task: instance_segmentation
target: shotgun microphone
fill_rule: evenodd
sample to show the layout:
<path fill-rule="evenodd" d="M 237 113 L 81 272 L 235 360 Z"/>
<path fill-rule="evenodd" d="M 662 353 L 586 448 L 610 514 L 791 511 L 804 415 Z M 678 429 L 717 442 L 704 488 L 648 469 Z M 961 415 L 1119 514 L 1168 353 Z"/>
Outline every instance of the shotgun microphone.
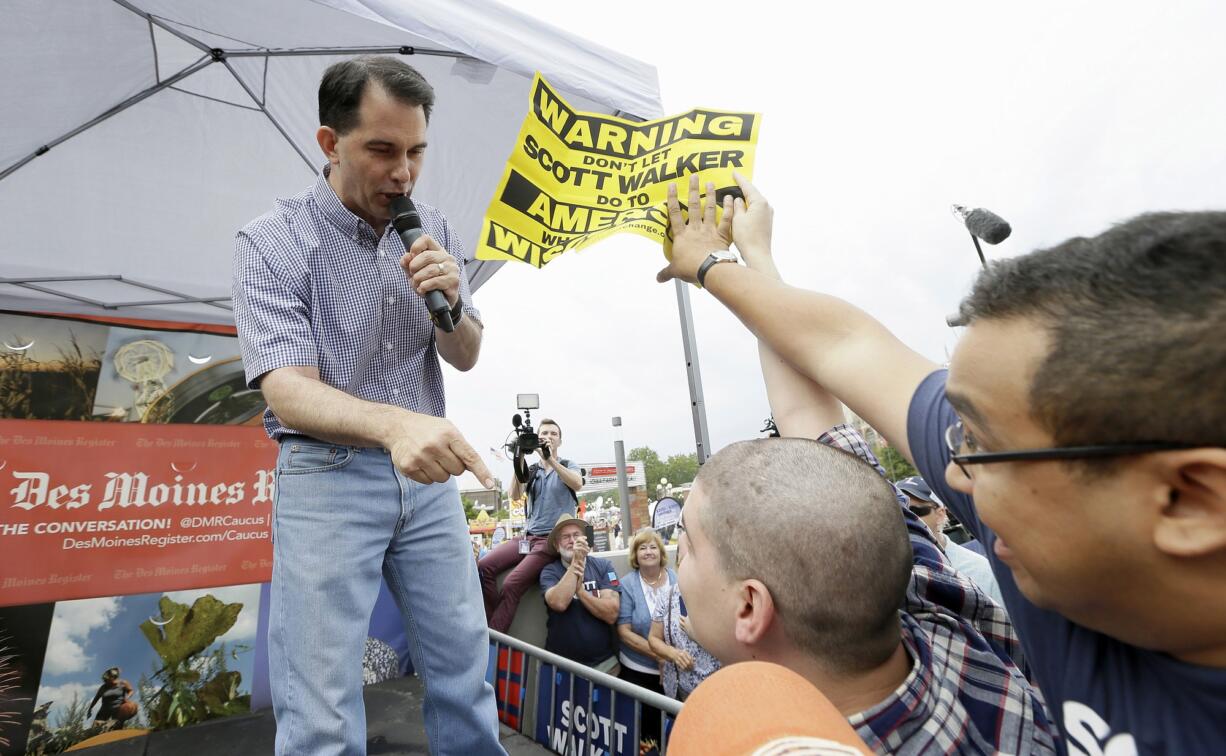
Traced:
<path fill-rule="evenodd" d="M 423 235 L 420 217 L 411 199 L 404 194 L 391 200 L 390 207 L 393 227 L 399 235 L 407 252 L 418 238 Z M 451 309 L 442 290 L 430 290 L 424 296 L 431 318 L 437 327 L 447 333 L 454 332 L 455 326 L 451 317 Z"/>
<path fill-rule="evenodd" d="M 1007 239 L 1011 233 L 1011 226 L 1004 219 L 992 212 L 982 208 L 969 209 L 963 206 L 955 204 L 951 208 L 953 214 L 961 220 L 971 234 L 989 244 L 995 245 Z"/>

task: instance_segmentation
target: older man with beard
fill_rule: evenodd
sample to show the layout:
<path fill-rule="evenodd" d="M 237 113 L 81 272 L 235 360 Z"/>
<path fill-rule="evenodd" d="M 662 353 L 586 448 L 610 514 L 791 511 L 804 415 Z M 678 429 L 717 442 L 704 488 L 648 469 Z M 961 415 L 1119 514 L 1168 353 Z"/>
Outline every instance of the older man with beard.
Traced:
<path fill-rule="evenodd" d="M 586 524 L 584 520 L 564 514 L 560 517 L 549 535 L 549 545 L 559 554 L 559 558 L 544 568 L 539 579 L 548 611 L 546 649 L 560 655 L 604 672 L 612 672 L 617 664 L 617 647 L 613 627 L 619 616 L 620 604 L 620 587 L 614 566 L 607 560 L 589 555 L 590 547 L 584 534 Z"/>

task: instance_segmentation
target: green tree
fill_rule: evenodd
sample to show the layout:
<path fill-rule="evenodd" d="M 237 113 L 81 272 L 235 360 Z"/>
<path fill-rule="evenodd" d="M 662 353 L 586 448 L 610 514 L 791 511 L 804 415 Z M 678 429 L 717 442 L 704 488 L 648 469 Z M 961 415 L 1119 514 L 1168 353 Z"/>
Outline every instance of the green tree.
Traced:
<path fill-rule="evenodd" d="M 673 479 L 667 475 L 666 466 L 657 453 L 649 447 L 644 446 L 633 449 L 627 455 L 628 459 L 642 462 L 645 467 L 646 485 L 649 495 L 654 496 L 655 488 L 659 483 L 661 477 L 669 477 L 670 483 Z"/>
<path fill-rule="evenodd" d="M 688 454 L 675 454 L 670 456 L 665 463 L 663 475 L 669 480 L 670 485 L 679 485 L 691 483 L 697 475 L 698 465 L 696 451 Z"/>
<path fill-rule="evenodd" d="M 892 446 L 882 445 L 873 450 L 890 480 L 895 482 L 904 478 L 918 475 L 917 469 Z"/>
<path fill-rule="evenodd" d="M 478 516 L 478 511 L 476 507 L 476 502 L 466 497 L 461 497 L 466 519 L 471 520 Z"/>

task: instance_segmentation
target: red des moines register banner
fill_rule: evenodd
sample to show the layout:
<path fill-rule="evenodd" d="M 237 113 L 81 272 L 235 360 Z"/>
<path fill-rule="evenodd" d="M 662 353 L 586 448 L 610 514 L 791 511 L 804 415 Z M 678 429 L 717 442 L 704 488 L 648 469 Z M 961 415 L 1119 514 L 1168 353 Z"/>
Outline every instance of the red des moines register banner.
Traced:
<path fill-rule="evenodd" d="M 0 606 L 269 581 L 271 573 L 271 524 L 276 448 L 260 428 L 211 425 L 156 425 L 91 422 L 0 420 L 0 481 L 3 498 L 0 513 Z"/>

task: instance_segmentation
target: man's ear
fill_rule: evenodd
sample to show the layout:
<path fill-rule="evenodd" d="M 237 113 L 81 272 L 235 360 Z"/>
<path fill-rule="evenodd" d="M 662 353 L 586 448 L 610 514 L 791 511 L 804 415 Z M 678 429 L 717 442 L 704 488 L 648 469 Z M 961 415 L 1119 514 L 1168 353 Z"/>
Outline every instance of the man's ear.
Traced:
<path fill-rule="evenodd" d="M 1163 454 L 1163 473 L 1167 499 L 1154 526 L 1154 542 L 1158 549 L 1167 555 L 1187 558 L 1204 557 L 1226 550 L 1226 449 L 1212 448 L 1200 448 Z"/>
<path fill-rule="evenodd" d="M 339 164 L 339 155 L 336 150 L 338 140 L 339 136 L 333 128 L 328 126 L 320 126 L 317 132 L 316 137 L 321 150 L 328 159 L 330 163 L 334 165 Z"/>
<path fill-rule="evenodd" d="M 777 611 L 769 591 L 763 583 L 756 579 L 741 581 L 737 589 L 738 606 L 735 621 L 734 631 L 736 639 L 739 643 L 749 646 L 761 645 L 777 620 Z"/>

